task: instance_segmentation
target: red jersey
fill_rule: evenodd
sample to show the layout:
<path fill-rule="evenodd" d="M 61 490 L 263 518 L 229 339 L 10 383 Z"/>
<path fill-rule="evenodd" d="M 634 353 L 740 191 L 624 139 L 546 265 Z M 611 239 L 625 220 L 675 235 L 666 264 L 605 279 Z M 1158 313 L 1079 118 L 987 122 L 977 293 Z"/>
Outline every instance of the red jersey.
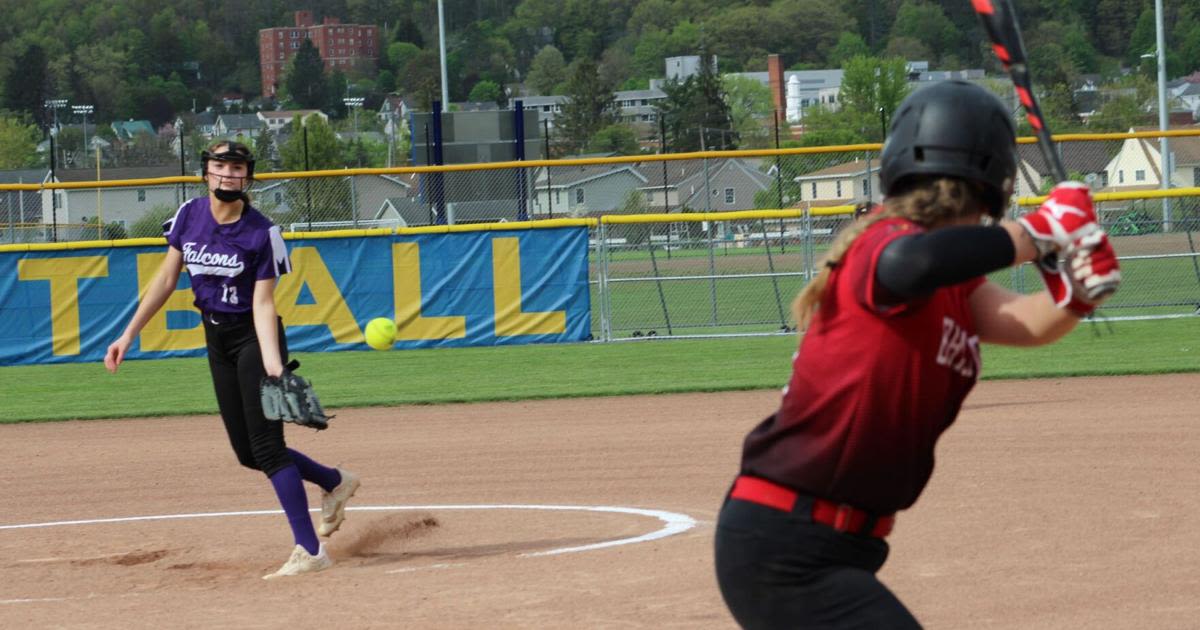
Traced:
<path fill-rule="evenodd" d="M 794 358 L 793 372 L 778 411 L 755 428 L 745 439 L 741 472 L 774 481 L 798 491 L 885 515 L 913 505 L 932 473 L 936 439 L 951 425 L 978 376 L 980 365 L 979 341 L 967 297 L 986 280 L 981 277 L 936 291 L 913 302 L 892 306 L 879 305 L 875 298 L 875 270 L 884 247 L 897 238 L 924 229 L 904 219 L 887 219 L 871 226 L 857 238 L 830 276 L 819 306 Z"/>

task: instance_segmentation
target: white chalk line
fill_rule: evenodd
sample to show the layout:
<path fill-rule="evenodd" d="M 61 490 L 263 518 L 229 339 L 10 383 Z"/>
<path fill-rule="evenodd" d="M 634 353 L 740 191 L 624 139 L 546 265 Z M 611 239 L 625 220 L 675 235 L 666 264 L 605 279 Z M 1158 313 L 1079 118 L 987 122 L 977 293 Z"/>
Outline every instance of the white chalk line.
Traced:
<path fill-rule="evenodd" d="M 653 541 L 685 532 L 696 526 L 697 521 L 688 515 L 661 510 L 611 506 L 533 505 L 523 504 L 486 504 L 482 505 L 448 505 L 366 506 L 346 507 L 347 511 L 492 510 L 576 511 L 626 514 L 656 518 L 664 524 L 657 530 L 642 535 L 590 544 L 519 554 L 520 557 L 536 557 L 588 551 L 624 545 Z M 274 510 L 265 510 L 176 514 L 72 520 L 10 525 L 0 525 L 0 530 L 14 530 L 71 526 L 204 518 L 233 517 L 283 514 L 282 509 Z M 318 512 L 317 507 L 309 512 Z"/>

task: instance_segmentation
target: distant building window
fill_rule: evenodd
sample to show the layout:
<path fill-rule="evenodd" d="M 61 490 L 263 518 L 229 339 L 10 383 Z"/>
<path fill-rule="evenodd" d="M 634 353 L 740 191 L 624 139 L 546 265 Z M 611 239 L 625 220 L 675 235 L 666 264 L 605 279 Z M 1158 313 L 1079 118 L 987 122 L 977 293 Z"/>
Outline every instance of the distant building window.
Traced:
<path fill-rule="evenodd" d="M 298 49 L 299 47 L 299 43 L 295 42 L 292 42 L 291 44 L 291 48 L 294 49 Z"/>
<path fill-rule="evenodd" d="M 1123 184 L 1125 180 L 1124 179 L 1124 174 L 1123 170 L 1119 170 L 1118 173 L 1118 182 L 1119 184 Z"/>
<path fill-rule="evenodd" d="M 1100 172 L 1101 187 L 1107 187 L 1109 184 L 1109 176 L 1107 171 Z"/>
<path fill-rule="evenodd" d="M 724 189 L 724 200 L 726 204 L 731 204 L 735 203 L 735 191 L 733 187 L 728 187 Z"/>
<path fill-rule="evenodd" d="M 140 188 L 137 192 L 137 202 L 146 202 L 146 190 Z"/>
<path fill-rule="evenodd" d="M 1135 170 L 1135 181 L 1140 182 L 1145 181 L 1145 170 Z"/>
<path fill-rule="evenodd" d="M 837 179 L 836 184 L 836 198 L 841 198 L 842 194 L 842 181 Z"/>
<path fill-rule="evenodd" d="M 1200 167 L 1193 169 L 1193 186 L 1200 186 Z"/>
<path fill-rule="evenodd" d="M 584 203 L 585 196 L 584 195 L 584 188 L 575 188 L 575 203 L 580 204 Z"/>
<path fill-rule="evenodd" d="M 648 202 L 653 200 L 653 192 L 648 190 L 643 192 L 645 193 L 644 194 L 645 198 Z"/>
<path fill-rule="evenodd" d="M 274 192 L 274 199 L 275 203 L 282 203 L 283 197 L 282 193 L 278 191 Z"/>
<path fill-rule="evenodd" d="M 862 191 L 863 196 L 867 196 L 870 194 L 869 187 L 869 182 L 867 178 L 863 178 L 861 181 Z"/>
<path fill-rule="evenodd" d="M 560 195 L 561 191 L 559 190 L 555 190 L 554 193 L 554 203 L 561 203 L 561 200 Z"/>
<path fill-rule="evenodd" d="M 811 198 L 815 200 L 817 197 L 817 184 L 818 183 L 815 182 L 811 183 Z"/>

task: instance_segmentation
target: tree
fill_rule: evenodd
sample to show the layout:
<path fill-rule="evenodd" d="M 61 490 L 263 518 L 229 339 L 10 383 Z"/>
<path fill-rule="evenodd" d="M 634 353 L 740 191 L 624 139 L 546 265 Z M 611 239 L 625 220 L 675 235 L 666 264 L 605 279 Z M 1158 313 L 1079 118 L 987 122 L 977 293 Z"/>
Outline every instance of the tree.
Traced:
<path fill-rule="evenodd" d="M 497 83 L 487 80 L 481 80 L 472 88 L 468 96 L 468 101 L 475 102 L 493 102 L 503 106 L 505 100 L 502 89 Z"/>
<path fill-rule="evenodd" d="M 701 54 L 700 71 L 681 82 L 670 81 L 664 87 L 667 97 L 659 107 L 667 133 L 667 142 L 673 151 L 721 150 L 738 147 L 738 135 L 732 126 L 731 111 L 722 86 L 722 81 L 715 71 L 713 57 L 707 54 Z"/>
<path fill-rule="evenodd" d="M 526 85 L 532 89 L 535 94 L 544 95 L 552 94 L 555 87 L 566 80 L 566 63 L 561 52 L 552 45 L 546 45 L 534 56 L 525 80 Z"/>
<path fill-rule="evenodd" d="M 422 50 L 409 61 L 400 75 L 400 85 L 404 92 L 414 97 L 417 107 L 429 111 L 433 100 L 440 100 L 440 64 L 438 52 L 429 50 Z"/>
<path fill-rule="evenodd" d="M 404 41 L 397 41 L 388 46 L 386 54 L 392 68 L 402 71 L 408 64 L 413 59 L 421 52 L 421 48 L 411 43 Z"/>
<path fill-rule="evenodd" d="M 836 44 L 830 52 L 829 60 L 832 65 L 841 66 L 848 60 L 858 56 L 870 56 L 870 50 L 867 44 L 859 34 L 851 32 L 844 32 L 840 34 Z"/>
<path fill-rule="evenodd" d="M 841 93 L 841 111 L 834 116 L 841 119 L 841 125 L 850 130 L 857 130 L 861 141 L 881 141 L 884 135 L 880 125 L 880 108 L 888 119 L 909 92 L 905 60 L 898 58 L 882 59 L 860 56 L 847 61 L 845 65 Z"/>
<path fill-rule="evenodd" d="M 45 129 L 53 122 L 50 113 L 46 112 L 44 102 L 49 96 L 49 72 L 47 56 L 41 46 L 33 44 L 17 57 L 3 83 L 3 99 L 0 103 L 0 109 L 7 109 L 16 112 L 27 112 L 32 116 L 35 124 Z"/>
<path fill-rule="evenodd" d="M 292 120 L 290 134 L 287 141 L 279 148 L 283 169 L 287 171 L 305 171 L 305 137 L 307 134 L 308 170 L 321 170 L 341 168 L 345 166 L 342 160 L 342 151 L 337 138 L 329 124 L 319 114 L 311 114 L 302 121 L 298 116 Z"/>
<path fill-rule="evenodd" d="M 15 116 L 0 114 L 0 170 L 12 170 L 35 166 L 38 162 L 38 157 L 36 149 L 41 134 L 36 126 L 28 123 Z"/>
<path fill-rule="evenodd" d="M 304 39 L 297 53 L 291 62 L 285 81 L 288 96 L 301 108 L 314 109 L 322 107 L 327 99 L 327 85 L 324 73 L 324 64 L 320 57 L 319 52 L 309 39 Z"/>
<path fill-rule="evenodd" d="M 924 0 L 905 0 L 898 10 L 892 29 L 893 38 L 906 37 L 919 41 L 940 58 L 941 57 L 958 49 L 961 39 L 960 31 L 946 15 L 944 10 L 938 3 L 929 3 Z"/>
<path fill-rule="evenodd" d="M 600 77 L 596 63 L 586 58 L 581 58 L 572 64 L 573 68 L 566 86 L 566 100 L 563 104 L 561 113 L 556 117 L 556 125 L 561 129 L 569 151 L 576 152 L 587 146 L 593 134 L 600 129 L 616 121 L 616 107 L 613 86 L 605 84 Z"/>
<path fill-rule="evenodd" d="M 640 150 L 638 145 L 636 132 L 628 125 L 617 123 L 599 129 L 591 138 L 587 146 L 588 151 L 594 153 L 604 153 L 620 155 L 630 155 L 637 154 Z"/>
<path fill-rule="evenodd" d="M 770 89 L 758 81 L 747 77 L 726 76 L 722 80 L 726 101 L 729 106 L 732 125 L 744 148 L 762 148 L 768 146 L 771 140 L 769 131 L 773 128 L 775 107 Z"/>
<path fill-rule="evenodd" d="M 346 221 L 353 216 L 354 201 L 351 197 L 351 189 L 348 181 L 340 176 L 291 180 L 285 184 L 284 193 L 290 212 L 277 214 L 272 218 L 279 224 L 319 221 Z M 346 154 L 329 124 L 319 114 L 311 114 L 305 119 L 295 118 L 292 123 L 291 133 L 287 141 L 280 149 L 284 171 L 305 171 L 305 137 L 307 134 L 309 170 L 324 170 L 339 169 L 346 166 Z"/>

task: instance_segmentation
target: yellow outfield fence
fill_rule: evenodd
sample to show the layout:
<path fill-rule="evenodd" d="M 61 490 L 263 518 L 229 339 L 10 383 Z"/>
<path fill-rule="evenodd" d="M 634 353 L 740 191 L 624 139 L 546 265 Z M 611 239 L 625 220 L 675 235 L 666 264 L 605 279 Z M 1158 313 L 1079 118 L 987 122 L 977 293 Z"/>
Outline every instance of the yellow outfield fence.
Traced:
<path fill-rule="evenodd" d="M 584 226 L 589 229 L 594 338 L 612 340 L 719 334 L 783 334 L 792 331 L 788 303 L 815 271 L 832 237 L 848 222 L 856 203 L 879 201 L 879 144 L 500 162 L 495 163 L 258 174 L 251 195 L 254 205 L 284 229 L 286 239 L 421 234 Z M 1109 318 L 1188 317 L 1200 310 L 1200 262 L 1196 261 L 1200 216 L 1200 164 L 1184 163 L 1187 155 L 1200 155 L 1199 131 L 1056 135 L 1069 174 L 1091 185 L 1100 218 L 1115 240 L 1127 283 L 1100 313 Z M 161 225 L 186 200 L 206 192 L 198 177 L 173 177 L 161 179 L 0 185 L 0 250 L 40 251 L 103 244 L 122 246 L 162 244 Z M 1052 183 L 1032 138 L 1020 139 L 1021 159 L 1010 212 L 1014 217 L 1040 202 Z M 1020 291 L 1040 290 L 1041 280 L 1030 267 L 995 274 L 994 279 Z M 1157 147 L 1165 134 L 1177 162 L 1169 171 L 1171 188 L 1163 190 Z"/>

